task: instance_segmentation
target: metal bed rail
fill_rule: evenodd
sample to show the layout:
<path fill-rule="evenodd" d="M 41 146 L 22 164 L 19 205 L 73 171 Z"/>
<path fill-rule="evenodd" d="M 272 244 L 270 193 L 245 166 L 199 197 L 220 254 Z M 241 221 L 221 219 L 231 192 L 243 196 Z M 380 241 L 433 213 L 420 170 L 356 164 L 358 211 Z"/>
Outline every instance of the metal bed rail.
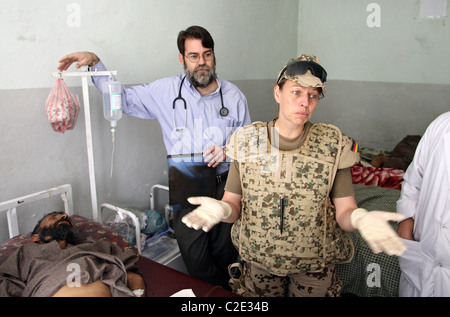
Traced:
<path fill-rule="evenodd" d="M 60 195 L 64 203 L 64 208 L 65 212 L 69 215 L 73 215 L 73 207 L 72 188 L 70 184 L 67 184 L 55 187 L 45 190 L 31 194 L 19 197 L 0 203 L 0 212 L 6 211 L 8 225 L 9 237 L 12 238 L 20 234 L 19 230 L 17 212 L 17 208 L 37 201 L 46 199 L 50 198 L 54 196 Z"/>
<path fill-rule="evenodd" d="M 100 205 L 99 212 L 99 220 L 103 225 L 102 217 L 103 213 L 103 209 L 107 208 L 114 211 L 119 215 L 120 219 L 124 219 L 127 216 L 131 218 L 134 226 L 135 226 L 136 243 L 136 247 L 140 255 L 142 249 L 141 246 L 141 241 L 140 222 L 136 215 L 131 212 L 116 206 L 106 203 Z"/>

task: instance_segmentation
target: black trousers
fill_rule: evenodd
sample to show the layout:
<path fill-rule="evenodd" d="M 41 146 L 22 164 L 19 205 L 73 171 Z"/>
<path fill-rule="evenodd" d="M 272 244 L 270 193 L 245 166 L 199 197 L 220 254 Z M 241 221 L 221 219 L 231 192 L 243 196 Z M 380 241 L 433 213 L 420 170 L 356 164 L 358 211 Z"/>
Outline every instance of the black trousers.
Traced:
<path fill-rule="evenodd" d="M 189 274 L 214 285 L 219 285 L 229 290 L 229 284 L 228 265 L 235 262 L 239 254 L 232 243 L 230 234 L 232 224 L 222 222 L 216 225 L 207 233 L 202 230 L 195 230 L 186 226 L 181 220 L 183 216 L 192 211 L 195 208 L 187 208 L 173 212 L 173 226 L 181 254 Z M 218 185 L 218 198 L 223 195 L 224 181 Z"/>

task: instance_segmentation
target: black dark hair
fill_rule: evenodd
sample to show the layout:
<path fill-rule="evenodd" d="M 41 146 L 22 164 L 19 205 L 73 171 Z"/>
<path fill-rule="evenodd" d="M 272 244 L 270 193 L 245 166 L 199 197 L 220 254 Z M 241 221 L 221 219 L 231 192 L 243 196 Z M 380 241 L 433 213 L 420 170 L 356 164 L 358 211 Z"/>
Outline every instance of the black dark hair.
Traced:
<path fill-rule="evenodd" d="M 55 240 L 59 241 L 64 240 L 68 243 L 74 245 L 80 242 L 79 236 L 77 231 L 72 225 L 70 218 L 66 217 L 62 218 L 57 221 L 51 226 L 42 228 L 40 223 L 47 217 L 56 214 L 66 214 L 65 212 L 59 211 L 54 211 L 44 216 L 38 223 L 33 230 L 32 235 L 37 234 L 39 238 L 40 243 L 47 243 Z M 68 225 L 64 223 L 59 225 L 60 222 L 65 222 L 68 221 Z M 50 237 L 50 239 L 47 238 Z"/>
<path fill-rule="evenodd" d="M 34 234 L 39 234 L 39 233 L 41 230 L 40 225 L 43 220 L 47 217 L 54 214 L 63 214 L 66 212 L 60 211 L 53 211 L 43 216 L 38 222 L 34 228 L 32 232 L 32 236 Z"/>
<path fill-rule="evenodd" d="M 188 38 L 201 39 L 203 47 L 211 49 L 214 53 L 214 41 L 212 37 L 208 31 L 204 28 L 200 26 L 192 26 L 184 30 L 180 31 L 178 35 L 177 43 L 178 47 L 180 53 L 184 55 L 185 51 L 185 40 Z"/>

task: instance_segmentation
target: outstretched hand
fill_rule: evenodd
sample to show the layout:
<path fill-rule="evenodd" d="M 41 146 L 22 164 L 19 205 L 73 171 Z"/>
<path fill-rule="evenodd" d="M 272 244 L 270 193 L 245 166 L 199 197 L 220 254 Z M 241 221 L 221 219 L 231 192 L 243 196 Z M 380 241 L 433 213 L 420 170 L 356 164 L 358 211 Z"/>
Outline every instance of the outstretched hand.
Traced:
<path fill-rule="evenodd" d="M 78 53 L 73 53 L 65 56 L 59 60 L 59 66 L 57 67 L 59 71 L 64 71 L 68 69 L 74 62 L 79 62 L 75 65 L 77 69 L 83 66 L 92 66 L 96 65 L 99 61 L 99 59 L 94 53 L 86 52 L 76 52 Z"/>
<path fill-rule="evenodd" d="M 351 221 L 354 228 L 358 229 L 361 235 L 366 241 L 374 253 L 386 252 L 389 255 L 401 255 L 406 249 L 406 247 L 400 239 L 389 223 L 389 221 L 400 221 L 404 219 L 403 215 L 395 213 L 380 211 L 373 211 L 369 212 L 363 208 L 358 208 L 351 214 Z"/>
<path fill-rule="evenodd" d="M 198 197 L 192 197 L 188 198 L 189 203 L 200 206 L 182 218 L 182 222 L 186 224 L 187 226 L 196 230 L 202 229 L 203 231 L 208 232 L 213 227 L 224 219 L 230 216 L 232 210 L 231 206 L 227 203 L 209 197 L 203 196 Z"/>

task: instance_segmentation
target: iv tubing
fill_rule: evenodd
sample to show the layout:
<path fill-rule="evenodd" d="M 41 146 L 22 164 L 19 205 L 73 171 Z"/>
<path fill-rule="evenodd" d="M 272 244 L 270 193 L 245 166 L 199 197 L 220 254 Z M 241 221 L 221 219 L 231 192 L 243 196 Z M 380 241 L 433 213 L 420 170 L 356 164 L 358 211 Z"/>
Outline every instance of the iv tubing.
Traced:
<path fill-rule="evenodd" d="M 115 142 L 115 129 L 113 125 L 111 125 L 112 141 L 112 147 L 111 160 L 110 175 L 110 179 L 112 178 L 113 170 L 113 160 L 114 156 Z M 111 122 L 112 124 L 116 122 Z"/>

